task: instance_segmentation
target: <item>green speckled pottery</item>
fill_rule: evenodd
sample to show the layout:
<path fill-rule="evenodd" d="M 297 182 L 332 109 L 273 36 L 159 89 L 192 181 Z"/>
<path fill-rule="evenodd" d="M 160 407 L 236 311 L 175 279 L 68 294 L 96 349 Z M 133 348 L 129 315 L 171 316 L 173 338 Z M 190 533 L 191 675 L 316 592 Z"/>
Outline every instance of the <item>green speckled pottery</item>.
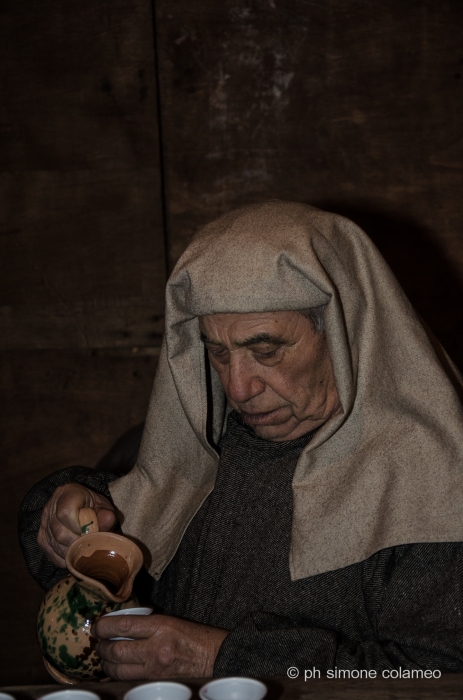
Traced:
<path fill-rule="evenodd" d="M 56 681 L 72 684 L 92 680 L 103 680 L 105 676 L 95 649 L 96 640 L 90 633 L 91 626 L 99 617 L 109 612 L 138 606 L 137 598 L 131 597 L 133 581 L 142 564 L 141 550 L 127 538 L 111 533 L 98 532 L 82 536 L 69 547 L 66 557 L 66 565 L 71 574 L 53 586 L 47 593 L 39 610 L 37 626 L 38 641 L 48 670 Z"/>

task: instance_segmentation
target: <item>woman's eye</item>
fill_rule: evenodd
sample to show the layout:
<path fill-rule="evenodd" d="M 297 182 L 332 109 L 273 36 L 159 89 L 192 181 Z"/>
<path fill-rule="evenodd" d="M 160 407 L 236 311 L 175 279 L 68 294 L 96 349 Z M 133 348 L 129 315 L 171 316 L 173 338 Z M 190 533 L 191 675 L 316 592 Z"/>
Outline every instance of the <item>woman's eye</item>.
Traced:
<path fill-rule="evenodd" d="M 255 356 L 259 359 L 269 359 L 275 356 L 277 352 L 278 349 L 274 349 L 274 350 L 266 352 L 259 352 L 255 351 Z"/>
<path fill-rule="evenodd" d="M 217 348 L 208 348 L 209 353 L 214 357 L 222 357 L 224 356 L 226 352 L 225 348 L 219 347 Z"/>

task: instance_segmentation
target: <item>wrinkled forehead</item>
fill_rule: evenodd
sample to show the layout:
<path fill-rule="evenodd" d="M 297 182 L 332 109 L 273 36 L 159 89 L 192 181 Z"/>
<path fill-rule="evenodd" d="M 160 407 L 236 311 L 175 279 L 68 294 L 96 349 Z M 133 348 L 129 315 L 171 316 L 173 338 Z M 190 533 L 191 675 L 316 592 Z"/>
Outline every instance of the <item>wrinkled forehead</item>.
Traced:
<path fill-rule="evenodd" d="M 293 347 L 297 344 L 299 348 L 309 351 L 315 346 L 320 347 L 325 341 L 325 335 L 318 333 L 310 320 L 300 312 L 294 311 L 283 311 L 279 312 L 257 312 L 246 314 L 217 314 L 199 317 L 200 340 L 209 348 L 215 346 L 227 347 L 231 350 L 236 349 L 254 349 L 258 346 L 271 346 L 275 349 L 282 346 Z"/>

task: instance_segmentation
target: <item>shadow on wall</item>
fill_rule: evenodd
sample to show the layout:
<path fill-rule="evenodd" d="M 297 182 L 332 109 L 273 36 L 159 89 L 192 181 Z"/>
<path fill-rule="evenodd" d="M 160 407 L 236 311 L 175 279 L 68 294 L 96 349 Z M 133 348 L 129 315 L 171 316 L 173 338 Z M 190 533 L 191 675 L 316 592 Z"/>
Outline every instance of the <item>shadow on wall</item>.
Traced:
<path fill-rule="evenodd" d="M 113 444 L 109 450 L 100 460 L 96 466 L 96 470 L 107 471 L 122 476 L 127 473 L 132 469 L 136 462 L 141 442 L 144 425 L 144 422 L 131 428 L 127 431 Z"/>
<path fill-rule="evenodd" d="M 322 209 L 345 216 L 359 225 L 369 236 L 378 248 L 389 265 L 415 308 L 437 337 L 459 369 L 463 371 L 463 344 L 461 340 L 463 329 L 463 281 L 456 268 L 433 238 L 431 231 L 424 226 L 403 216 L 387 214 L 372 209 L 346 206 L 330 201 L 325 200 L 314 204 Z"/>

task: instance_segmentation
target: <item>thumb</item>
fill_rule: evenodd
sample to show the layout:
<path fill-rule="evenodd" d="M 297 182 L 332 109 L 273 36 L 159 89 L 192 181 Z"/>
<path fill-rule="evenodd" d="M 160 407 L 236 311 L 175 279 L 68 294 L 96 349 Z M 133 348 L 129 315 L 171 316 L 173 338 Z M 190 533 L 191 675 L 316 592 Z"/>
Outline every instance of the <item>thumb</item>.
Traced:
<path fill-rule="evenodd" d="M 111 531 L 114 527 L 117 521 L 117 516 L 113 509 L 106 507 L 96 507 L 96 514 L 97 514 L 99 530 L 104 532 Z"/>
<path fill-rule="evenodd" d="M 113 529 L 117 521 L 117 516 L 112 502 L 102 495 L 94 492 L 92 495 L 93 497 L 93 502 L 92 506 L 96 513 L 98 521 L 98 529 L 101 531 L 106 532 Z"/>

